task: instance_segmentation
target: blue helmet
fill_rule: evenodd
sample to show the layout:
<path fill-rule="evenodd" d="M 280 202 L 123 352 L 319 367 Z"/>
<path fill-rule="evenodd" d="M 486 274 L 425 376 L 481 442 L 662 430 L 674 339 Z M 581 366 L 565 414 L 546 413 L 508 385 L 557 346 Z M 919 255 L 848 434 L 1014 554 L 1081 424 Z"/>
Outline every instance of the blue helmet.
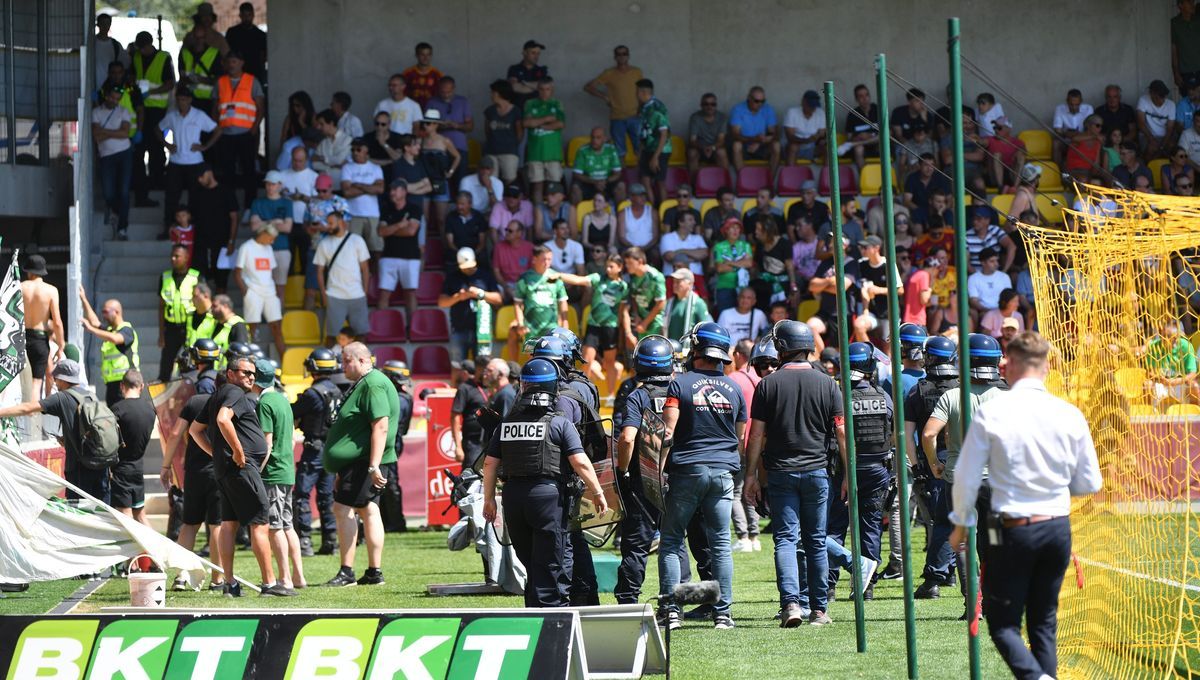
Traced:
<path fill-rule="evenodd" d="M 553 335 L 547 335 L 537 339 L 533 345 L 531 352 L 532 357 L 539 358 L 543 358 L 559 364 L 565 364 L 569 351 L 562 339 Z"/>
<path fill-rule="evenodd" d="M 926 373 L 931 377 L 957 377 L 958 373 L 957 356 L 957 345 L 950 339 L 940 335 L 928 337 L 924 345 L 925 367 Z"/>
<path fill-rule="evenodd" d="M 989 335 L 973 333 L 968 337 L 969 347 L 969 353 L 971 364 L 971 378 L 983 380 L 995 380 L 1000 378 L 999 366 L 1003 353 L 997 340 Z"/>
<path fill-rule="evenodd" d="M 925 326 L 913 323 L 905 323 L 899 326 L 900 345 L 902 358 L 911 361 L 920 361 L 924 359 L 924 345 L 928 336 Z"/>
<path fill-rule="evenodd" d="M 719 324 L 710 321 L 696 324 L 690 334 L 692 357 L 700 356 L 713 359 L 725 363 L 731 363 L 730 349 L 733 343 L 729 333 Z"/>
<path fill-rule="evenodd" d="M 774 361 L 777 365 L 779 361 L 779 355 L 776 349 L 772 335 L 768 334 L 759 339 L 755 345 L 749 359 L 749 363 L 754 366 L 761 362 L 768 361 Z"/>
<path fill-rule="evenodd" d="M 780 355 L 796 352 L 811 352 L 815 350 L 815 337 L 810 327 L 805 323 L 793 320 L 781 320 L 775 324 L 769 336 L 773 339 L 774 347 Z"/>
<path fill-rule="evenodd" d="M 523 393 L 543 392 L 553 395 L 557 395 L 559 378 L 558 369 L 551 361 L 541 358 L 532 358 L 522 368 L 520 378 Z"/>
<path fill-rule="evenodd" d="M 550 331 L 549 335 L 558 338 L 563 341 L 565 347 L 568 355 L 574 363 L 578 363 L 582 362 L 582 343 L 575 333 L 566 328 L 560 327 L 555 327 Z"/>
<path fill-rule="evenodd" d="M 875 376 L 877 363 L 873 345 L 863 342 L 854 342 L 849 345 L 846 359 L 849 364 L 849 377 L 852 382 L 857 382 L 864 379 L 869 379 Z"/>
<path fill-rule="evenodd" d="M 640 340 L 635 348 L 634 367 L 638 376 L 671 376 L 674 370 L 674 353 L 670 340 L 660 335 L 648 335 Z"/>
<path fill-rule="evenodd" d="M 681 373 L 685 371 L 685 366 L 687 358 L 687 354 L 681 342 L 672 338 L 670 341 L 673 357 L 673 369 L 675 373 Z"/>

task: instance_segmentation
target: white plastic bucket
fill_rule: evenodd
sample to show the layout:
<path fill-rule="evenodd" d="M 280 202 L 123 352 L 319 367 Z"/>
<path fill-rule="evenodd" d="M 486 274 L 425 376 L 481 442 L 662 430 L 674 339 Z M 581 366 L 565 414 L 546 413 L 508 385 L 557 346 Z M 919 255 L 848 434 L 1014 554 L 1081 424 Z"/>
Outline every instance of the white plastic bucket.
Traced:
<path fill-rule="evenodd" d="M 160 565 L 147 555 L 141 555 L 131 560 L 129 565 L 128 580 L 132 607 L 152 607 L 161 608 L 165 606 L 166 576 Z M 153 568 L 157 571 L 148 571 Z"/>

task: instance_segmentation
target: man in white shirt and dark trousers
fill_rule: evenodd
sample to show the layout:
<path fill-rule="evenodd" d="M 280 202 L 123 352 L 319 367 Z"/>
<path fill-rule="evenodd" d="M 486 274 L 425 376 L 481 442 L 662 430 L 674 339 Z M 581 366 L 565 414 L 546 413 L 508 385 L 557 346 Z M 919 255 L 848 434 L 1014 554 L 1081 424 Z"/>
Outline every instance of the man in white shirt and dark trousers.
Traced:
<path fill-rule="evenodd" d="M 1025 331 L 1008 343 L 1007 377 L 1013 389 L 981 405 L 964 440 L 955 475 L 951 520 L 956 526 L 950 538 L 951 545 L 962 551 L 968 529 L 978 522 L 975 500 L 986 467 L 990 472 L 991 515 L 986 519 L 989 537 L 983 586 L 990 637 L 1016 678 L 1032 680 L 1057 677 L 1056 641 L 1058 594 L 1071 557 L 1070 496 L 1094 494 L 1102 488 L 1102 479 L 1088 423 L 1076 407 L 1050 394 L 1044 385 L 1050 344 L 1035 332 Z M 1021 636 L 1021 618 L 1025 615 L 1030 645 L 1027 649 Z"/>

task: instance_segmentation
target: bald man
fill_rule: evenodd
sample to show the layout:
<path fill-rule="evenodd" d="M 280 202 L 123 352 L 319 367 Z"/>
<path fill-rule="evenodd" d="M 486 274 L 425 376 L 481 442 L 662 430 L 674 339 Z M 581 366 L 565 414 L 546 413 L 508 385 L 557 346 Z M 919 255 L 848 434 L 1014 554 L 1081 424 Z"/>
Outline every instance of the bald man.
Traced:
<path fill-rule="evenodd" d="M 115 299 L 104 300 L 101 311 L 104 322 L 103 326 L 92 307 L 82 286 L 80 286 L 79 295 L 84 309 L 83 328 L 101 340 L 101 373 L 106 386 L 105 393 L 105 401 L 110 407 L 123 399 L 120 386 L 125 373 L 130 369 L 140 369 L 140 361 L 138 351 L 138 336 L 132 324 L 124 320 L 121 303 Z"/>

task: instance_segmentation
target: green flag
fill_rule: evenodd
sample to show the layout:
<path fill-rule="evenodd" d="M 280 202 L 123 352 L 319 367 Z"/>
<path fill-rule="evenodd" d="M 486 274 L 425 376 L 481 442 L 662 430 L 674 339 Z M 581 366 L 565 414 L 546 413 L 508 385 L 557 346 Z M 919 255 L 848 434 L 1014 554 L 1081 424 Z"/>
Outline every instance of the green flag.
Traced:
<path fill-rule="evenodd" d="M 25 364 L 25 339 L 24 316 L 21 289 L 17 264 L 18 252 L 14 250 L 11 263 L 0 287 L 0 392 L 4 391 L 6 387 L 18 377 Z"/>

